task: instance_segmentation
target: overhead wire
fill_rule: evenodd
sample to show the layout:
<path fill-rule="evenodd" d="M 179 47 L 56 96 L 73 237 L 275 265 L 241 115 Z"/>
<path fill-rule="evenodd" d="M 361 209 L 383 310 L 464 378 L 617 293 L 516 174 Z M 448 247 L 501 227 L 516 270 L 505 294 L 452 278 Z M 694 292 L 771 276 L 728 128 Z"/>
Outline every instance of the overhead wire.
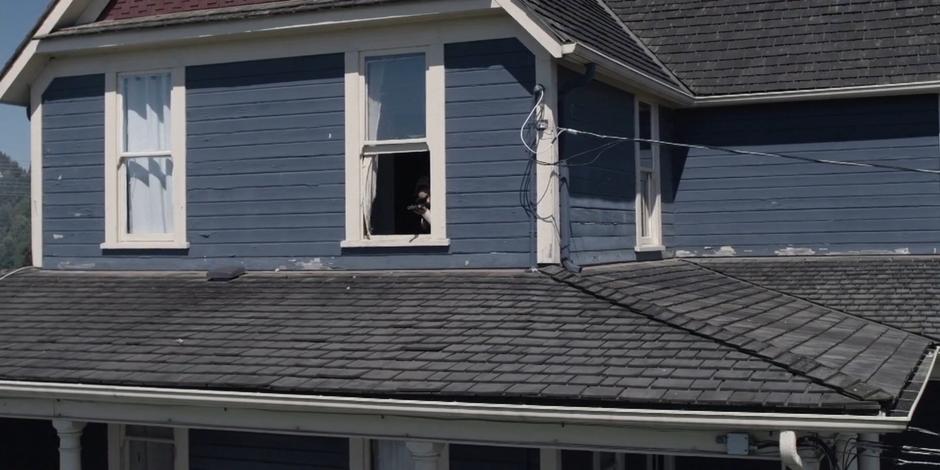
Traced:
<path fill-rule="evenodd" d="M 739 155 L 789 159 L 813 163 L 854 167 L 859 167 L 921 173 L 935 175 L 940 175 L 940 170 L 908 167 L 883 163 L 859 162 L 816 158 L 805 156 L 781 153 L 752 151 L 720 146 L 684 143 L 653 139 L 610 135 L 568 128 L 559 127 L 556 139 L 565 133 L 588 136 L 603 139 L 656 144 L 684 148 L 725 152 Z"/>

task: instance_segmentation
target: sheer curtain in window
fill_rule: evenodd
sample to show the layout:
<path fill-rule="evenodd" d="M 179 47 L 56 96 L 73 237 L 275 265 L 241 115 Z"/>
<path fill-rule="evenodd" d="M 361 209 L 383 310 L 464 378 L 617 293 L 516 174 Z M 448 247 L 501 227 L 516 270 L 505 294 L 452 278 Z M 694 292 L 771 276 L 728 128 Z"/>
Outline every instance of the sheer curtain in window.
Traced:
<path fill-rule="evenodd" d="M 173 165 L 170 152 L 170 104 L 171 82 L 170 74 L 129 75 L 123 78 L 124 120 L 125 133 L 123 153 L 127 177 L 127 209 L 128 233 L 170 233 L 173 229 L 172 190 Z"/>

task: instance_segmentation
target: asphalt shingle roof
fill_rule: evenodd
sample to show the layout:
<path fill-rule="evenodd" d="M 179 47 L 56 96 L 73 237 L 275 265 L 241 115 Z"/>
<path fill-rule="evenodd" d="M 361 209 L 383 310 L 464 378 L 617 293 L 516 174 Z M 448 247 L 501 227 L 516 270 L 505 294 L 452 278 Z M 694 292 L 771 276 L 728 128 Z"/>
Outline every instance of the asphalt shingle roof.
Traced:
<path fill-rule="evenodd" d="M 790 1 L 768 0 L 604 0 L 632 31 L 697 95 L 729 94 L 904 83 L 936 80 L 940 77 L 940 2 L 917 0 L 886 1 L 882 0 L 804 0 Z"/>
<path fill-rule="evenodd" d="M 703 259 L 693 261 L 715 271 L 771 289 L 780 291 L 894 327 L 917 333 L 940 341 L 940 257 L 904 257 L 870 256 L 866 257 L 809 257 L 777 258 Z"/>
<path fill-rule="evenodd" d="M 549 272 L 558 279 L 582 290 L 671 325 L 702 334 L 800 374 L 814 378 L 863 399 L 884 401 L 901 397 L 912 370 L 916 369 L 933 345 L 931 339 L 864 319 L 789 295 L 741 281 L 689 262 L 669 260 L 589 269 L 579 276 L 555 268 Z"/>
<path fill-rule="evenodd" d="M 876 388 L 853 377 L 867 376 L 853 367 L 871 365 L 875 359 L 863 353 L 860 364 L 848 357 L 841 373 L 834 366 L 814 368 L 807 373 L 784 358 L 772 361 L 703 324 L 697 331 L 672 320 L 635 311 L 539 273 L 497 272 L 251 274 L 229 283 L 210 283 L 202 274 L 24 272 L 0 282 L 0 379 L 210 389 L 527 403 L 720 409 L 807 410 L 871 414 L 884 409 L 903 412 L 900 389 L 916 393 L 924 379 L 922 342 L 907 335 L 884 332 L 897 349 L 881 360 L 903 373 L 873 374 Z M 877 387 L 891 390 L 896 396 L 886 396 Z"/>

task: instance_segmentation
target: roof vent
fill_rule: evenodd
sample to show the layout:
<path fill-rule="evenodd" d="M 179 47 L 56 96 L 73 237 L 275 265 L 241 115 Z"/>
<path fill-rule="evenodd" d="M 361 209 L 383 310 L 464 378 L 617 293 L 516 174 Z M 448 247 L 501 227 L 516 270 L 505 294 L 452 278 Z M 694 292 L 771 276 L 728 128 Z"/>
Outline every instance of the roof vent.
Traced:
<path fill-rule="evenodd" d="M 234 280 L 245 274 L 246 271 L 243 265 L 224 265 L 212 268 L 207 273 L 207 280 L 213 282 L 226 282 Z"/>

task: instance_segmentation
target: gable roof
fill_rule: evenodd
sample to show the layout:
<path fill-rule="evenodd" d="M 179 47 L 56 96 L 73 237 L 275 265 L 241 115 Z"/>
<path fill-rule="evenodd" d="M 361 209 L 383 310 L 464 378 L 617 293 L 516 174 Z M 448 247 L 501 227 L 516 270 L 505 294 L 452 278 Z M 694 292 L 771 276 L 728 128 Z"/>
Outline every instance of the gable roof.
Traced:
<path fill-rule="evenodd" d="M 807 373 L 788 361 L 773 361 L 707 329 L 696 331 L 634 309 L 541 274 L 512 272 L 250 274 L 229 283 L 208 283 L 203 275 L 188 273 L 91 273 L 41 272 L 19 273 L 0 282 L 0 379 L 5 380 L 397 398 L 590 406 L 778 411 L 808 411 L 844 414 L 909 413 L 914 401 L 900 399 L 901 394 L 917 396 L 929 369 L 922 340 L 891 332 L 875 342 L 895 347 L 879 359 L 863 354 L 841 373 L 823 367 Z M 876 360 L 897 369 L 893 374 L 875 374 L 877 386 L 858 380 L 867 376 L 851 368 L 871 368 Z M 819 332 L 823 339 L 833 339 L 839 333 Z"/>
<path fill-rule="evenodd" d="M 940 25 L 940 6 L 907 0 L 902 2 L 840 0 L 832 2 L 750 0 L 741 2 L 721 0 L 698 1 L 688 0 L 497 0 L 506 5 L 517 3 L 536 17 L 537 22 L 562 43 L 588 49 L 586 53 L 573 46 L 565 51 L 582 57 L 580 61 L 609 60 L 627 76 L 651 83 L 642 85 L 684 102 L 730 99 L 750 95 L 786 98 L 790 92 L 810 91 L 814 93 L 878 93 L 885 89 L 934 89 L 940 87 Z M 112 0 L 96 22 L 73 27 L 66 21 L 48 36 L 56 37 L 136 29 L 390 3 L 419 3 L 419 0 L 195 0 Z M 59 0 L 52 5 L 64 3 L 88 4 L 88 0 Z M 8 62 L 1 76 L 9 74 L 17 55 Z"/>
<path fill-rule="evenodd" d="M 893 1 L 876 0 L 790 1 L 766 0 L 731 1 L 725 0 L 604 0 L 611 8 L 682 81 L 698 95 L 714 95 L 881 85 L 940 80 L 940 3 L 913 0 Z"/>

